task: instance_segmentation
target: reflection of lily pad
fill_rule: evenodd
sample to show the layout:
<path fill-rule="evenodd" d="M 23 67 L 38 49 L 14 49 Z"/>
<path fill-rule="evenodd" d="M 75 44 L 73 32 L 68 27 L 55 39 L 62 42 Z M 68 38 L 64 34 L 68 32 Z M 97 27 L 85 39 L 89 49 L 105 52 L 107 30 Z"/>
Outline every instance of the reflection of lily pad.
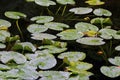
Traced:
<path fill-rule="evenodd" d="M 29 20 L 34 21 L 36 21 L 36 23 L 46 23 L 54 20 L 55 19 L 51 16 L 37 16 L 33 17 Z"/>
<path fill-rule="evenodd" d="M 102 45 L 106 43 L 103 41 L 103 39 L 95 37 L 83 37 L 85 38 L 81 38 L 76 41 L 79 43 L 89 45 L 97 46 L 98 45 Z"/>
<path fill-rule="evenodd" d="M 75 1 L 73 0 L 56 0 L 57 2 L 64 5 L 69 4 L 75 4 Z"/>
<path fill-rule="evenodd" d="M 10 22 L 6 20 L 0 19 L 0 28 L 1 30 L 4 26 L 5 27 L 7 28 L 11 26 L 11 23 Z"/>
<path fill-rule="evenodd" d="M 47 6 L 47 7 L 51 5 L 55 5 L 57 4 L 53 1 L 49 0 L 35 0 L 35 3 L 41 6 Z"/>
<path fill-rule="evenodd" d="M 6 38 L 9 37 L 10 37 L 10 33 L 6 31 L 2 30 L 0 30 L 0 42 L 5 42 Z"/>
<path fill-rule="evenodd" d="M 0 43 L 0 49 L 2 49 L 6 47 L 6 45 L 2 43 Z"/>
<path fill-rule="evenodd" d="M 75 24 L 75 28 L 79 31 L 83 32 L 92 31 L 96 31 L 96 32 L 100 29 L 96 28 L 98 27 L 89 23 L 81 22 L 77 22 L 79 23 Z"/>
<path fill-rule="evenodd" d="M 107 16 L 111 16 L 113 14 L 108 10 L 100 8 L 96 9 L 92 12 L 97 16 L 104 16 L 102 15 Z"/>
<path fill-rule="evenodd" d="M 86 56 L 85 53 L 81 52 L 63 52 L 65 53 L 61 53 L 58 57 L 58 58 L 63 59 L 66 57 L 69 61 L 73 61 L 84 60 Z"/>
<path fill-rule="evenodd" d="M 105 3 L 103 1 L 99 0 L 88 0 L 84 2 L 87 3 L 90 5 L 103 5 Z"/>
<path fill-rule="evenodd" d="M 120 66 L 120 57 L 118 56 L 114 57 L 116 58 L 109 58 L 108 61 L 113 64 L 119 66 Z"/>
<path fill-rule="evenodd" d="M 30 33 L 39 33 L 44 32 L 49 28 L 47 28 L 43 25 L 36 24 L 32 24 L 28 26 L 27 29 Z"/>
<path fill-rule="evenodd" d="M 45 33 L 35 33 L 30 35 L 32 35 L 32 37 L 30 38 L 37 40 L 50 39 L 55 39 L 57 37 L 51 34 Z"/>
<path fill-rule="evenodd" d="M 70 29 L 63 31 L 57 34 L 57 36 L 58 36 L 63 40 L 73 40 L 83 37 L 84 34 L 81 32 L 79 32 L 75 29 Z"/>
<path fill-rule="evenodd" d="M 5 16 L 9 18 L 14 19 L 26 18 L 27 17 L 24 13 L 11 11 L 7 11 L 6 13 L 5 11 Z"/>
<path fill-rule="evenodd" d="M 68 11 L 73 12 L 76 14 L 87 14 L 91 12 L 92 12 L 93 9 L 91 8 L 81 7 L 77 7 L 79 8 L 73 8 Z"/>
<path fill-rule="evenodd" d="M 61 31 L 65 28 L 69 28 L 69 25 L 63 23 L 53 22 L 48 22 L 50 23 L 45 23 L 45 26 L 50 29 L 54 30 Z"/>
<path fill-rule="evenodd" d="M 102 73 L 106 76 L 111 77 L 109 78 L 114 78 L 120 76 L 120 68 L 119 68 L 115 66 L 108 67 L 106 66 L 102 66 L 100 69 Z"/>

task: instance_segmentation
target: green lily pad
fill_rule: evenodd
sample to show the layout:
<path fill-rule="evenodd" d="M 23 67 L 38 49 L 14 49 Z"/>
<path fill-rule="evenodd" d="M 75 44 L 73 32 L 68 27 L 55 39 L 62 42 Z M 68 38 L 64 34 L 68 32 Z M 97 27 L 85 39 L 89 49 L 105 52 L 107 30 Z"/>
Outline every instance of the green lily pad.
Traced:
<path fill-rule="evenodd" d="M 55 39 L 57 37 L 51 34 L 45 33 L 34 33 L 30 35 L 32 35 L 32 37 L 30 38 L 37 40 L 50 39 Z"/>
<path fill-rule="evenodd" d="M 114 33 L 115 35 L 117 31 L 112 29 L 102 29 L 98 32 L 100 33 L 100 37 L 104 39 L 112 39 L 114 35 Z"/>
<path fill-rule="evenodd" d="M 5 42 L 7 37 L 10 37 L 10 33 L 8 31 L 0 30 L 0 42 Z"/>
<path fill-rule="evenodd" d="M 30 33 L 39 33 L 47 31 L 48 27 L 47 29 L 44 25 L 34 24 L 32 24 L 28 26 L 27 29 Z"/>
<path fill-rule="evenodd" d="M 87 3 L 90 5 L 102 5 L 106 2 L 104 2 L 100 0 L 88 0 L 84 2 Z"/>
<path fill-rule="evenodd" d="M 36 23 L 46 23 L 54 20 L 54 17 L 50 16 L 37 16 L 33 17 L 29 20 L 34 21 L 36 21 Z"/>
<path fill-rule="evenodd" d="M 97 32 L 99 30 L 98 27 L 89 23 L 81 22 L 79 22 L 75 24 L 75 28 L 79 31 L 83 32 L 92 31 L 96 31 Z"/>
<path fill-rule="evenodd" d="M 0 52 L 2 53 L 1 58 L 0 56 L 1 62 L 6 63 L 7 63 L 12 60 L 13 60 L 18 64 L 22 64 L 26 62 L 26 60 L 25 56 L 17 52 L 11 51 L 7 52 L 5 51 Z"/>
<path fill-rule="evenodd" d="M 43 24 L 47 27 L 47 28 L 58 31 L 61 31 L 65 28 L 69 28 L 69 25 L 62 23 L 54 22 L 50 22 L 48 23 Z"/>
<path fill-rule="evenodd" d="M 12 69 L 8 66 L 3 64 L 0 64 L 0 70 L 9 70 Z"/>
<path fill-rule="evenodd" d="M 97 16 L 111 16 L 113 14 L 108 10 L 100 8 L 97 9 L 96 9 L 92 12 Z"/>
<path fill-rule="evenodd" d="M 41 46 L 37 48 L 40 49 L 45 50 L 52 54 L 60 53 L 66 51 L 68 49 L 66 48 L 62 48 L 51 45 L 43 45 L 45 46 Z"/>
<path fill-rule="evenodd" d="M 34 2 L 36 0 L 25 0 L 28 2 Z"/>
<path fill-rule="evenodd" d="M 5 27 L 7 28 L 11 26 L 11 23 L 10 22 L 6 20 L 0 19 L 0 30 Z"/>
<path fill-rule="evenodd" d="M 106 67 L 108 66 L 102 66 L 100 69 L 100 70 L 104 75 L 108 77 L 113 78 L 120 76 L 120 68 L 119 68 L 115 66 Z"/>
<path fill-rule="evenodd" d="M 30 61 L 30 64 L 32 64 L 33 66 L 38 66 L 39 68 L 44 70 L 44 69 L 49 69 L 53 67 L 57 64 L 57 62 L 55 58 L 52 54 L 46 53 L 46 54 L 42 54 L 40 53 L 39 55 L 40 56 L 34 59 L 33 59 Z M 40 55 L 41 54 L 41 55 Z"/>
<path fill-rule="evenodd" d="M 87 14 L 92 12 L 94 10 L 91 8 L 83 7 L 79 7 L 77 8 L 73 8 L 68 11 L 73 12 L 75 13 L 73 14 Z"/>
<path fill-rule="evenodd" d="M 51 5 L 55 5 L 57 4 L 53 1 L 49 0 L 35 0 L 35 3 L 41 6 L 46 6 L 47 7 Z"/>
<path fill-rule="evenodd" d="M 26 18 L 28 16 L 24 14 L 24 13 L 12 11 L 7 11 L 6 13 L 5 11 L 5 16 L 9 18 L 14 19 Z"/>
<path fill-rule="evenodd" d="M 18 40 L 20 40 L 20 39 L 19 35 L 14 35 L 16 36 L 8 37 L 6 38 L 6 42 L 14 42 Z"/>
<path fill-rule="evenodd" d="M 12 49 L 15 50 L 25 50 L 33 52 L 36 51 L 36 48 L 32 43 L 28 42 L 22 42 L 20 43 L 16 43 L 13 47 Z"/>
<path fill-rule="evenodd" d="M 66 30 L 61 32 L 56 35 L 60 37 L 60 39 L 65 40 L 75 40 L 84 36 L 85 35 L 81 32 L 79 32 L 75 29 L 68 29 Z"/>
<path fill-rule="evenodd" d="M 0 43 L 0 49 L 6 48 L 6 45 L 2 43 Z"/>
<path fill-rule="evenodd" d="M 118 46 L 117 47 L 116 45 L 115 50 L 120 51 L 120 45 Z"/>
<path fill-rule="evenodd" d="M 73 4 L 71 5 L 75 4 L 75 1 L 74 0 L 56 0 L 57 2 L 64 5 L 69 4 Z"/>
<path fill-rule="evenodd" d="M 73 61 L 84 60 L 86 56 L 86 54 L 82 52 L 75 52 L 71 51 L 73 52 L 68 52 L 60 53 L 62 54 L 58 55 L 58 58 L 63 59 L 66 57 L 70 62 Z"/>
<path fill-rule="evenodd" d="M 83 37 L 85 38 L 81 38 L 77 40 L 76 41 L 76 42 L 87 45 L 98 46 L 96 45 L 101 45 L 105 44 L 105 43 L 102 38 L 92 37 Z"/>
<path fill-rule="evenodd" d="M 69 77 L 71 73 L 70 72 L 58 71 L 40 71 L 39 73 L 42 78 L 38 79 L 41 80 L 68 80 Z"/>
<path fill-rule="evenodd" d="M 114 57 L 116 58 L 109 58 L 108 61 L 114 65 L 120 66 L 120 57 L 118 56 Z"/>

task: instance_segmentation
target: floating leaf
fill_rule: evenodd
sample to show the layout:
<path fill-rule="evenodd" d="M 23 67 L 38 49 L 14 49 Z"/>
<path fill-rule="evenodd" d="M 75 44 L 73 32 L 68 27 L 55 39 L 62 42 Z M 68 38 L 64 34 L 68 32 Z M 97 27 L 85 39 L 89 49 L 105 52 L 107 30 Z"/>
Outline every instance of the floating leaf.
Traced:
<path fill-rule="evenodd" d="M 86 56 L 86 54 L 82 52 L 63 52 L 65 53 L 60 53 L 62 54 L 58 55 L 58 58 L 63 59 L 66 57 L 70 62 L 73 61 L 84 60 Z"/>
<path fill-rule="evenodd" d="M 3 64 L 0 64 L 0 70 L 9 70 L 12 69 L 8 66 Z"/>
<path fill-rule="evenodd" d="M 55 5 L 57 4 L 53 1 L 49 0 L 35 0 L 35 3 L 41 6 L 46 6 L 47 7 L 51 5 Z"/>
<path fill-rule="evenodd" d="M 36 0 L 25 0 L 28 2 L 34 2 Z"/>
<path fill-rule="evenodd" d="M 24 13 L 12 11 L 7 11 L 6 13 L 5 11 L 5 16 L 9 18 L 14 19 L 26 18 L 27 17 Z"/>
<path fill-rule="evenodd" d="M 32 37 L 30 38 L 37 40 L 50 39 L 55 39 L 57 37 L 51 34 L 45 33 L 35 33 L 30 35 L 32 35 Z"/>
<path fill-rule="evenodd" d="M 32 43 L 28 42 L 23 42 L 19 43 L 16 43 L 13 47 L 12 49 L 15 50 L 21 50 L 19 49 L 24 50 L 25 50 L 33 52 L 36 51 L 36 48 Z"/>
<path fill-rule="evenodd" d="M 106 44 L 105 43 L 102 38 L 92 37 L 83 37 L 85 38 L 81 38 L 77 40 L 77 42 L 83 44 L 95 46 L 100 45 Z"/>
<path fill-rule="evenodd" d="M 118 56 L 114 57 L 116 58 L 109 58 L 108 61 L 114 65 L 120 66 L 120 57 Z"/>
<path fill-rule="evenodd" d="M 11 26 L 11 23 L 10 22 L 6 20 L 0 19 L 0 30 L 5 30 Z"/>
<path fill-rule="evenodd" d="M 62 71 L 40 71 L 39 73 L 42 78 L 39 79 L 42 80 L 55 80 L 53 79 L 58 80 L 67 80 L 69 77 L 71 73 Z"/>
<path fill-rule="evenodd" d="M 10 37 L 10 33 L 6 31 L 2 30 L 0 30 L 0 42 L 5 42 L 7 37 Z"/>
<path fill-rule="evenodd" d="M 6 48 L 6 45 L 2 43 L 0 43 L 0 49 Z"/>
<path fill-rule="evenodd" d="M 89 23 L 81 22 L 77 22 L 79 23 L 75 24 L 75 28 L 79 31 L 83 32 L 92 31 L 96 31 L 97 32 L 99 30 L 98 27 Z"/>
<path fill-rule="evenodd" d="M 76 14 L 86 14 L 91 13 L 93 9 L 91 8 L 83 7 L 79 7 L 77 8 L 73 8 L 68 11 L 73 12 Z"/>
<path fill-rule="evenodd" d="M 61 31 L 65 28 L 69 28 L 69 25 L 63 23 L 53 22 L 48 22 L 50 23 L 45 23 L 45 26 L 49 28 L 50 29 L 58 31 Z"/>
<path fill-rule="evenodd" d="M 64 5 L 69 4 L 73 4 L 71 5 L 75 4 L 75 1 L 74 0 L 56 0 L 57 2 Z"/>
<path fill-rule="evenodd" d="M 26 60 L 25 56 L 17 52 L 11 51 L 7 52 L 5 51 L 0 52 L 2 53 L 2 54 L 0 58 L 3 63 L 7 63 L 12 60 L 13 60 L 18 64 L 22 64 L 26 62 Z"/>
<path fill-rule="evenodd" d="M 90 5 L 103 5 L 105 3 L 103 1 L 99 0 L 88 0 L 84 2 L 87 3 Z"/>
<path fill-rule="evenodd" d="M 32 24 L 28 26 L 27 29 L 30 33 L 39 33 L 47 31 L 48 27 L 47 29 L 44 25 L 34 24 Z"/>
<path fill-rule="evenodd" d="M 106 67 L 108 66 L 102 66 L 100 69 L 101 72 L 106 76 L 111 77 L 109 78 L 114 78 L 120 76 L 120 68 L 119 68 L 115 66 Z"/>
<path fill-rule="evenodd" d="M 44 45 L 46 46 L 42 46 L 38 47 L 38 49 L 42 49 L 43 51 L 43 49 L 49 52 L 50 53 L 54 54 L 63 52 L 67 50 L 67 48 L 62 48 L 50 45 Z"/>
<path fill-rule="evenodd" d="M 118 46 L 117 47 L 116 45 L 115 50 L 120 51 L 120 45 Z"/>
<path fill-rule="evenodd" d="M 53 67 L 57 64 L 57 62 L 55 58 L 52 54 L 47 53 L 45 54 L 38 55 L 40 56 L 36 58 L 31 60 L 30 63 L 31 64 L 34 66 L 37 66 L 41 69 L 49 69 Z"/>
<path fill-rule="evenodd" d="M 70 29 L 63 31 L 57 34 L 58 37 L 59 35 L 60 39 L 65 40 L 73 40 L 83 37 L 84 34 L 81 32 L 79 32 L 75 29 Z"/>
<path fill-rule="evenodd" d="M 29 20 L 34 21 L 36 21 L 36 23 L 46 23 L 54 20 L 54 17 L 50 16 L 37 16 L 33 17 Z"/>
<path fill-rule="evenodd" d="M 108 10 L 100 8 L 97 9 L 96 9 L 92 12 L 97 16 L 111 16 L 113 14 Z"/>

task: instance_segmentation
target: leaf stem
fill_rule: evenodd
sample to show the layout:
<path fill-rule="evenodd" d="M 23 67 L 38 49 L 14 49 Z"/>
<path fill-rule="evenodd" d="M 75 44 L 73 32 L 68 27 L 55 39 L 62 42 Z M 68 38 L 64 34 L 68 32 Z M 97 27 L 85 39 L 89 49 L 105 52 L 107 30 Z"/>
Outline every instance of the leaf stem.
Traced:
<path fill-rule="evenodd" d="M 56 15 L 57 15 L 61 8 L 61 7 L 60 5 L 55 14 Z"/>
<path fill-rule="evenodd" d="M 63 16 L 65 12 L 67 6 L 65 5 L 63 9 L 62 15 L 60 16 Z"/>

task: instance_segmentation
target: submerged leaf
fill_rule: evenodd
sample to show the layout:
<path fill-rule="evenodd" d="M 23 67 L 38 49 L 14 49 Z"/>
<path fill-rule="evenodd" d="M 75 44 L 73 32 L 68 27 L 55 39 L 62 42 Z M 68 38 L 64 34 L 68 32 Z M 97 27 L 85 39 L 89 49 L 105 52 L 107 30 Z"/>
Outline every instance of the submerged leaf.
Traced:
<path fill-rule="evenodd" d="M 41 6 L 46 6 L 47 7 L 51 5 L 55 5 L 57 4 L 53 1 L 49 0 L 35 0 L 35 3 Z"/>

